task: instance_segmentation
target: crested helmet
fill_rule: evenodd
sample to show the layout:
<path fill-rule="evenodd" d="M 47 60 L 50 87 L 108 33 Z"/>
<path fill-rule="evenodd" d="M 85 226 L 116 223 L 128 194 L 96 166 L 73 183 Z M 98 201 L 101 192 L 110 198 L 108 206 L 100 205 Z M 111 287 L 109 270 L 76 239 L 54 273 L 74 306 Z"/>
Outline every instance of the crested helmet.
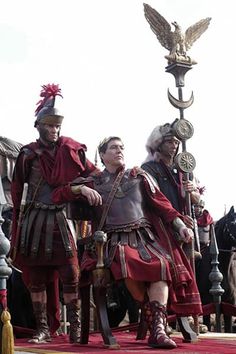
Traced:
<path fill-rule="evenodd" d="M 56 96 L 61 96 L 59 97 L 63 98 L 59 85 L 53 84 L 42 85 L 42 89 L 39 96 L 43 98 L 37 103 L 37 107 L 35 111 L 35 114 L 36 118 L 34 126 L 37 126 L 38 123 L 51 124 L 61 124 L 64 117 L 55 106 L 55 100 Z"/>

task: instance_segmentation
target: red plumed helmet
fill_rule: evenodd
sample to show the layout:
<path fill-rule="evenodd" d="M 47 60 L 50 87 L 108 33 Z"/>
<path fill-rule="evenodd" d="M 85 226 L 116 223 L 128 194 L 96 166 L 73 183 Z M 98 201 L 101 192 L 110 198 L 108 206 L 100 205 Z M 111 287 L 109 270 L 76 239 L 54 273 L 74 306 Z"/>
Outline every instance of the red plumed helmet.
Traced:
<path fill-rule="evenodd" d="M 58 85 L 52 84 L 42 85 L 42 89 L 39 96 L 43 98 L 37 103 L 37 107 L 35 111 L 35 116 L 37 117 L 35 123 L 35 127 L 40 121 L 40 123 L 51 124 L 61 124 L 64 117 L 58 110 L 58 109 L 54 107 L 55 101 L 56 96 L 60 96 L 62 98 L 61 90 Z"/>

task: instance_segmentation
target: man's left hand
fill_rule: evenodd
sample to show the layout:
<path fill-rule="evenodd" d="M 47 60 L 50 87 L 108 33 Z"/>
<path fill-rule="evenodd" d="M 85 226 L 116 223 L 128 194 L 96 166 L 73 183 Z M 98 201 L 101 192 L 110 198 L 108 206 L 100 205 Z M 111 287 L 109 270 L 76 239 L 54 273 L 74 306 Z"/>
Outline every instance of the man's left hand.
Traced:
<path fill-rule="evenodd" d="M 194 227 L 194 222 L 192 218 L 193 217 L 191 217 L 188 215 L 184 215 L 183 217 L 183 221 L 187 228 L 193 229 Z"/>

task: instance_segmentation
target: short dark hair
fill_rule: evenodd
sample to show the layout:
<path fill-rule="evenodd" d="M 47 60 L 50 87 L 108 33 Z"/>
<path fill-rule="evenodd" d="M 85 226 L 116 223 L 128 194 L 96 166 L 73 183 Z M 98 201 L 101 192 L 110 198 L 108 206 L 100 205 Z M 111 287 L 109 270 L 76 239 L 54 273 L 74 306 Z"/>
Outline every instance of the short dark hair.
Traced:
<path fill-rule="evenodd" d="M 98 147 L 98 151 L 100 155 L 100 153 L 105 153 L 107 149 L 108 145 L 109 142 L 113 140 L 118 140 L 122 141 L 120 137 L 114 136 L 110 136 L 110 137 L 103 139 L 100 143 Z"/>

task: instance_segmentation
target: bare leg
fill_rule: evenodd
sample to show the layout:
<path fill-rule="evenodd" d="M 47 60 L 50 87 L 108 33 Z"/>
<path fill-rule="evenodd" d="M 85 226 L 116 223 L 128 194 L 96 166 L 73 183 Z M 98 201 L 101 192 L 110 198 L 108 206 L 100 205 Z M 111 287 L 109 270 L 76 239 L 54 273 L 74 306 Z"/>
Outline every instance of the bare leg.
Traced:
<path fill-rule="evenodd" d="M 47 297 L 46 290 L 39 292 L 32 292 L 30 293 L 32 301 L 33 302 L 38 302 L 46 304 L 47 302 Z"/>
<path fill-rule="evenodd" d="M 76 300 L 78 300 L 78 294 L 72 293 L 63 293 L 63 296 L 64 302 L 67 306 L 67 304 L 72 302 Z"/>
<path fill-rule="evenodd" d="M 149 301 L 157 301 L 161 304 L 166 306 L 168 299 L 168 287 L 167 283 L 163 281 L 161 281 L 157 282 L 151 283 L 149 289 L 148 287 L 148 291 Z"/>
<path fill-rule="evenodd" d="M 166 307 L 168 299 L 168 284 L 164 281 L 159 281 L 157 282 L 151 283 L 148 289 L 149 302 L 144 303 L 144 309 L 146 320 L 147 321 L 150 333 L 150 336 L 148 340 L 148 346 L 156 348 L 167 348 L 171 349 L 176 347 L 176 343 L 166 335 L 166 327 L 167 323 L 166 318 L 167 314 L 166 313 Z"/>

